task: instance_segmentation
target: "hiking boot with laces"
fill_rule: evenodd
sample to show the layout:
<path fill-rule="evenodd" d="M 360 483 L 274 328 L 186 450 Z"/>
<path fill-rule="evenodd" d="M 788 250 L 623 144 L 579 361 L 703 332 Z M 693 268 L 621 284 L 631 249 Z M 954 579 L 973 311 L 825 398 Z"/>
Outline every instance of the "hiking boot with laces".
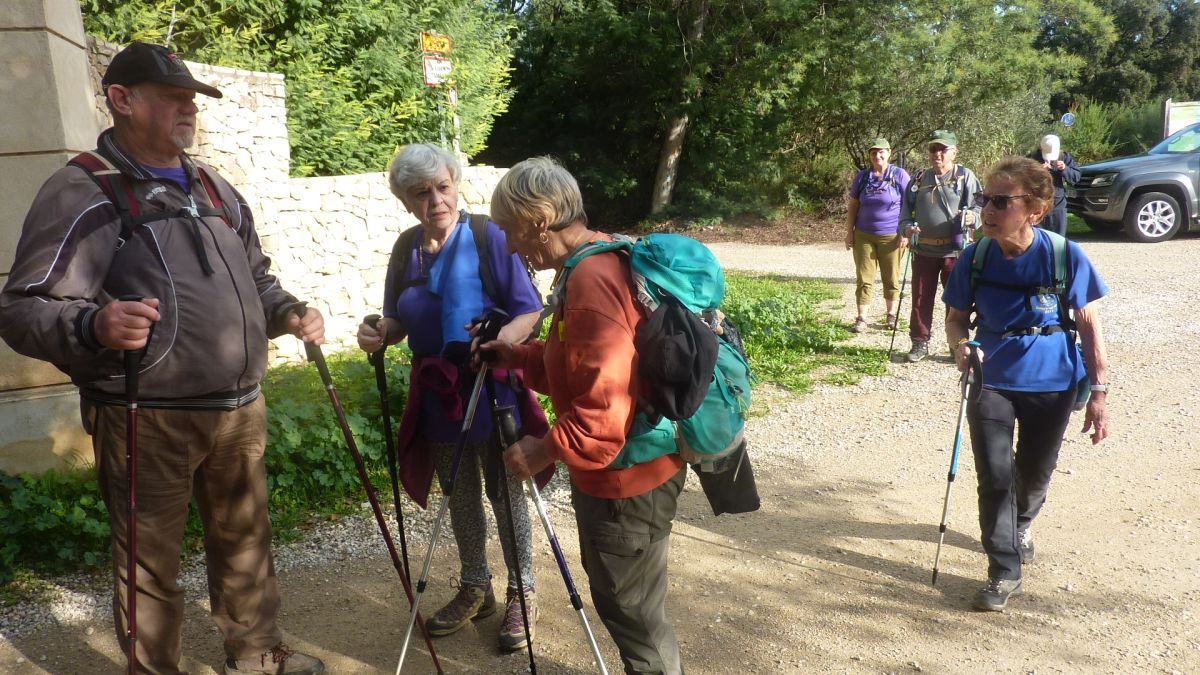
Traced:
<path fill-rule="evenodd" d="M 223 670 L 224 675 L 247 675 L 268 673 L 274 675 L 319 675 L 325 672 L 324 664 L 317 658 L 294 651 L 281 643 L 260 655 L 239 659 L 228 659 L 224 665 Z"/>
<path fill-rule="evenodd" d="M 928 356 L 928 342 L 922 342 L 913 342 L 911 348 L 906 357 L 907 361 L 911 363 L 919 362 Z"/>
<path fill-rule="evenodd" d="M 1027 564 L 1033 562 L 1035 557 L 1035 549 L 1030 528 L 1018 531 L 1018 548 L 1022 563 Z"/>
<path fill-rule="evenodd" d="M 526 636 L 519 596 L 516 589 L 508 588 L 505 611 L 499 634 L 499 644 L 502 650 L 513 651 L 526 648 L 530 640 L 536 633 L 536 621 L 538 614 L 535 593 L 533 588 L 525 589 L 525 602 L 529 617 L 530 636 Z"/>
<path fill-rule="evenodd" d="M 488 616 L 495 612 L 496 603 L 490 581 L 484 584 L 473 584 L 466 582 L 461 582 L 457 593 L 451 601 L 437 611 L 435 615 L 425 621 L 429 634 L 436 637 L 449 635 L 461 629 L 471 620 Z"/>
<path fill-rule="evenodd" d="M 864 317 L 858 316 L 850 329 L 852 333 L 862 333 L 867 327 L 867 322 Z"/>
<path fill-rule="evenodd" d="M 973 604 L 974 609 L 985 611 L 1000 611 L 1004 610 L 1010 597 L 1023 594 L 1022 583 L 1020 579 L 1013 580 L 1007 579 L 989 579 L 988 584 L 976 594 Z"/>

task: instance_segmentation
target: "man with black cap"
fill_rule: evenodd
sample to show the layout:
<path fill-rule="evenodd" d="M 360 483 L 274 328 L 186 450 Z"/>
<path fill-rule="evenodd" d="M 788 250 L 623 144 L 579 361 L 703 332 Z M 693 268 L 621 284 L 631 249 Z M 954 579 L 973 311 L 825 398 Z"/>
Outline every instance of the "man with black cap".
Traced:
<path fill-rule="evenodd" d="M 211 613 L 225 640 L 225 673 L 322 673 L 321 661 L 286 648 L 276 622 L 280 601 L 272 559 L 265 468 L 265 407 L 258 387 L 267 365 L 267 339 L 287 333 L 320 345 L 324 338 L 323 318 L 313 307 L 296 313 L 297 300 L 280 288 L 261 249 L 250 209 L 237 191 L 211 168 L 186 155 L 196 129 L 195 93 L 221 97 L 219 90 L 195 80 L 178 56 L 161 47 L 135 42 L 114 57 L 101 83 L 115 124 L 100 135 L 97 150 L 79 155 L 45 182 L 26 217 L 11 273 L 0 296 L 0 335 L 17 352 L 55 364 L 79 387 L 84 428 L 92 435 L 99 485 L 109 511 L 114 571 L 114 613 L 118 638 L 127 649 L 127 512 L 123 352 L 135 351 L 139 358 L 136 560 L 136 659 L 141 672 L 179 674 L 184 598 L 176 579 L 190 499 L 195 499 L 204 526 Z"/>
<path fill-rule="evenodd" d="M 975 205 L 974 196 L 983 189 L 974 172 L 956 162 L 958 149 L 956 134 L 947 130 L 935 130 L 926 142 L 932 168 L 918 172 L 907 188 L 901 214 L 902 248 L 914 239 L 912 263 L 912 298 L 909 329 L 912 346 L 906 357 L 909 362 L 918 362 L 927 356 L 939 279 L 944 288 L 960 252 L 979 223 L 980 207 Z"/>

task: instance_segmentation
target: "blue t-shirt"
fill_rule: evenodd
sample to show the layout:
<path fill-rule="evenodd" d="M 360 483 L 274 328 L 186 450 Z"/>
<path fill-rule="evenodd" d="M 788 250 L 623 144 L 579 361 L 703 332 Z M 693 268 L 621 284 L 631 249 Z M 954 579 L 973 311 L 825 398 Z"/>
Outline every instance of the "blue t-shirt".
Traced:
<path fill-rule="evenodd" d="M 1023 291 L 978 284 L 974 292 L 979 324 L 975 337 L 984 353 L 983 383 L 987 388 L 1028 392 L 1059 392 L 1075 387 L 1086 373 L 1081 353 L 1066 332 L 1043 335 L 1001 337 L 1007 330 L 1060 324 L 1057 295 L 1046 294 L 1030 297 L 1030 310 Z M 994 241 L 990 247 L 979 279 L 1018 286 L 1054 286 L 1053 250 L 1049 235 L 1035 227 L 1035 238 L 1029 249 L 1009 261 Z M 1066 297 L 1070 308 L 1077 310 L 1106 295 L 1109 289 L 1077 243 L 1068 242 L 1072 281 Z M 965 251 L 953 270 L 942 297 L 946 305 L 962 311 L 971 311 L 970 275 L 976 244 L 971 244 Z"/>
<path fill-rule="evenodd" d="M 430 292 L 427 284 L 414 285 L 397 294 L 397 289 L 405 282 L 427 275 L 440 254 L 428 254 L 418 245 L 410 252 L 405 278 L 392 281 L 395 287 L 385 289 L 384 316 L 398 320 L 406 332 L 410 350 L 417 356 L 432 356 L 441 354 L 443 349 L 442 314 L 442 298 Z M 509 253 L 505 234 L 490 220 L 487 224 L 487 252 L 479 251 L 479 255 L 489 255 L 501 308 L 512 317 L 540 311 L 542 303 L 520 257 Z M 450 442 L 456 440 L 462 421 L 447 421 L 445 410 L 437 394 L 427 390 L 421 400 L 420 430 L 427 440 L 434 442 Z M 473 443 L 485 440 L 490 436 L 492 428 L 490 406 L 487 401 L 480 401 L 468 440 Z M 513 405 L 517 395 L 504 383 L 496 383 L 496 392 L 500 405 Z M 473 374 L 460 379 L 459 385 L 465 405 L 473 380 Z M 485 311 L 495 307 L 496 303 L 485 295 L 483 302 Z M 457 227 L 469 227 L 469 221 L 464 212 Z M 391 261 L 390 265 L 396 266 L 399 261 Z"/>
<path fill-rule="evenodd" d="M 186 172 L 182 167 L 170 168 L 164 168 L 142 165 L 145 169 L 159 178 L 172 181 L 179 185 L 187 195 L 191 193 L 191 187 Z"/>

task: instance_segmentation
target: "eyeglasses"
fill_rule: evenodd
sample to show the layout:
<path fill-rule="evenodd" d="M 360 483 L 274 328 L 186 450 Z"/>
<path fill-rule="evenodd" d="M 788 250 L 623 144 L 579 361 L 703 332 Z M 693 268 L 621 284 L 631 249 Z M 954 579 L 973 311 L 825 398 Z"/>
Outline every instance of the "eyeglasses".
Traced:
<path fill-rule="evenodd" d="M 1007 209 L 1011 200 L 1030 197 L 1030 194 L 1007 195 L 989 195 L 981 192 L 974 195 L 974 205 L 980 208 L 985 208 L 990 202 L 996 211 L 1003 211 Z"/>

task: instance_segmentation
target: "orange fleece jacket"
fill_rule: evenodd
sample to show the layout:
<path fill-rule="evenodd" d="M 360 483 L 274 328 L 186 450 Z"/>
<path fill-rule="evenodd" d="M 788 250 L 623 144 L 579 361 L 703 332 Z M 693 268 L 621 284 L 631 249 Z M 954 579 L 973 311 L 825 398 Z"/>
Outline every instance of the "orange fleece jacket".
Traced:
<path fill-rule="evenodd" d="M 634 334 L 644 318 L 632 293 L 627 255 L 601 252 L 582 260 L 570 275 L 563 305 L 554 313 L 547 342 L 531 342 L 514 348 L 514 367 L 523 368 L 526 384 L 550 396 L 557 420 L 544 440 L 551 458 L 565 463 L 576 486 L 584 493 L 598 498 L 615 499 L 637 496 L 660 486 L 677 473 L 684 463 L 677 453 L 623 469 L 607 468 L 623 448 L 635 415 L 639 386 Z"/>

